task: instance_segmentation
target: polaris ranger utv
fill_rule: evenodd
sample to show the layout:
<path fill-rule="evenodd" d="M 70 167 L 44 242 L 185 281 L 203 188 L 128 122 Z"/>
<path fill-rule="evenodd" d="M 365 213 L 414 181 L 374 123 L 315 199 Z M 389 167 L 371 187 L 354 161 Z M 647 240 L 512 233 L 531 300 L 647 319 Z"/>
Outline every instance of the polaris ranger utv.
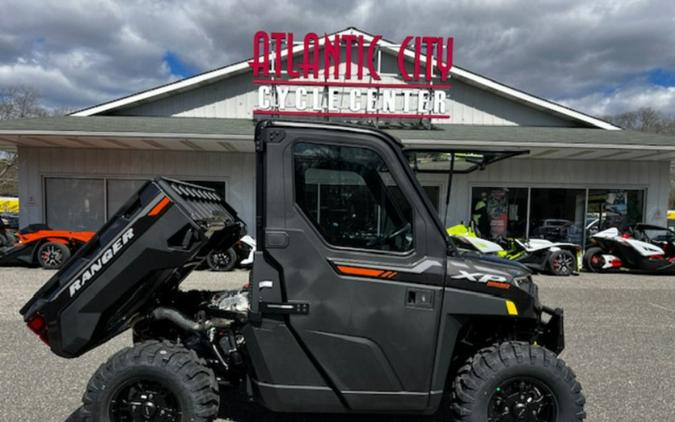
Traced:
<path fill-rule="evenodd" d="M 584 398 L 574 374 L 558 356 L 564 346 L 562 310 L 548 308 L 539 303 L 537 289 L 525 267 L 495 259 L 460 253 L 446 235 L 444 227 L 410 167 L 398 140 L 378 130 L 333 125 L 264 121 L 256 126 L 257 182 L 257 234 L 259 241 L 248 286 L 240 291 L 181 291 L 178 284 L 215 248 L 228 248 L 242 236 L 244 227 L 234 211 L 213 190 L 168 179 L 150 181 L 20 310 L 27 324 L 57 355 L 73 359 L 131 328 L 135 345 L 115 354 L 95 372 L 85 391 L 80 416 L 87 421 L 208 421 L 218 416 L 221 398 L 242 393 L 275 412 L 437 414 L 449 421 L 578 421 L 584 419 Z"/>

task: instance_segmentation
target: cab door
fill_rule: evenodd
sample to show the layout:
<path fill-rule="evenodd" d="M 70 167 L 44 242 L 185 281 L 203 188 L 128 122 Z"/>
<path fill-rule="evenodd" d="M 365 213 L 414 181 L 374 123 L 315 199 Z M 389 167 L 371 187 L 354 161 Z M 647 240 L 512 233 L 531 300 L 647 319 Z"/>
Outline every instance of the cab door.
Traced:
<path fill-rule="evenodd" d="M 254 265 L 253 285 L 259 296 L 254 306 L 264 321 L 282 321 L 306 357 L 289 358 L 289 365 L 310 363 L 320 377 L 320 388 L 330 388 L 345 407 L 354 410 L 418 410 L 428 407 L 432 371 L 442 305 L 447 245 L 439 225 L 433 221 L 433 211 L 394 140 L 378 132 L 283 126 L 265 128 L 258 135 L 259 175 L 265 182 L 259 195 L 260 225 L 265 244 Z M 274 376 L 274 383 L 297 385 L 293 374 Z"/>

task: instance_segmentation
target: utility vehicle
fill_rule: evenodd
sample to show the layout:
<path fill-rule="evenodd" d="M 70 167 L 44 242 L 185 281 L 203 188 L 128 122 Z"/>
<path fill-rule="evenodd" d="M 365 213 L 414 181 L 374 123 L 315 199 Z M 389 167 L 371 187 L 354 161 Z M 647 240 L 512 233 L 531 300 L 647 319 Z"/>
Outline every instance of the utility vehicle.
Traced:
<path fill-rule="evenodd" d="M 375 129 L 320 124 L 264 121 L 256 125 L 256 233 L 258 241 L 249 285 L 240 291 L 179 291 L 179 284 L 213 249 L 230 247 L 242 236 L 244 227 L 234 211 L 211 189 L 167 179 L 149 182 L 20 310 L 28 326 L 59 356 L 75 358 L 130 328 L 135 344 L 115 354 L 95 372 L 84 394 L 80 416 L 87 421 L 207 421 L 228 410 L 219 404 L 241 393 L 274 412 L 430 414 L 457 421 L 578 421 L 584 419 L 584 398 L 574 374 L 557 355 L 564 349 L 563 311 L 543 306 L 528 271 L 520 266 L 459 253 L 411 169 L 399 140 Z M 317 205 L 319 184 L 330 184 L 330 204 Z"/>

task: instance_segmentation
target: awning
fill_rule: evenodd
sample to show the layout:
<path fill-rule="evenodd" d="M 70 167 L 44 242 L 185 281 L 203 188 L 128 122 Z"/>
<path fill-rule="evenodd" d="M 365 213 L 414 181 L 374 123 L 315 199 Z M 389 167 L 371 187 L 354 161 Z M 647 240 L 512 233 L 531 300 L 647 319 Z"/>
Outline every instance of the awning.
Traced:
<path fill-rule="evenodd" d="M 251 120 L 237 119 L 170 117 L 103 116 L 81 117 L 64 116 L 66 117 L 37 118 L 0 121 L 0 146 L 7 147 L 25 146 L 37 147 L 156 150 L 232 152 L 254 152 L 253 139 L 254 124 Z"/>
<path fill-rule="evenodd" d="M 408 149 L 449 149 L 509 151 L 526 150 L 530 152 L 524 158 L 544 159 L 611 160 L 669 161 L 675 157 L 675 137 L 632 131 L 577 128 L 504 126 L 437 125 L 433 130 L 393 130 L 389 132 L 401 139 Z"/>
<path fill-rule="evenodd" d="M 27 119 L 0 121 L 0 146 L 7 147 L 25 146 L 34 147 L 165 150 L 190 151 L 252 152 L 255 121 L 248 119 L 237 119 L 174 117 L 99 116 L 82 117 L 67 116 L 61 117 Z M 416 128 L 402 129 L 391 129 L 387 131 L 402 140 L 407 147 L 418 149 L 431 148 L 450 149 L 530 151 L 526 158 L 544 159 L 669 161 L 675 157 L 675 137 L 630 131 L 577 128 L 506 126 L 475 126 L 459 125 L 436 125 L 430 130 Z"/>

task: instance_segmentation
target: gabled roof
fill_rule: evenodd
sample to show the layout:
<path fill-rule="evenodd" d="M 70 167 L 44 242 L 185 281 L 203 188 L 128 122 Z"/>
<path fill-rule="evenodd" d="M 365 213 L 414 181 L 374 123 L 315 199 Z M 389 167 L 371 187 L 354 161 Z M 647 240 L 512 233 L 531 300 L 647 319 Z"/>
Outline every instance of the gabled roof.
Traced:
<path fill-rule="evenodd" d="M 209 71 L 164 85 L 77 111 L 70 115 L 74 116 L 91 116 L 109 112 L 144 102 L 147 102 L 218 81 L 250 70 L 248 59 L 243 61 Z M 532 95 L 454 65 L 450 71 L 451 77 L 488 91 L 543 111 L 598 128 L 612 130 L 620 130 L 620 128 L 605 121 L 542 98 Z M 351 27 L 329 35 L 342 34 L 363 35 L 365 41 L 369 42 L 373 39 L 372 35 L 355 28 Z M 395 55 L 398 53 L 398 44 L 382 39 L 379 44 L 383 49 Z M 408 48 L 405 53 L 408 59 L 414 59 L 414 52 Z M 299 45 L 293 49 L 293 54 L 301 53 L 303 46 Z M 283 50 L 282 57 L 287 56 L 287 51 Z M 318 42 L 323 47 L 324 38 Z"/>

